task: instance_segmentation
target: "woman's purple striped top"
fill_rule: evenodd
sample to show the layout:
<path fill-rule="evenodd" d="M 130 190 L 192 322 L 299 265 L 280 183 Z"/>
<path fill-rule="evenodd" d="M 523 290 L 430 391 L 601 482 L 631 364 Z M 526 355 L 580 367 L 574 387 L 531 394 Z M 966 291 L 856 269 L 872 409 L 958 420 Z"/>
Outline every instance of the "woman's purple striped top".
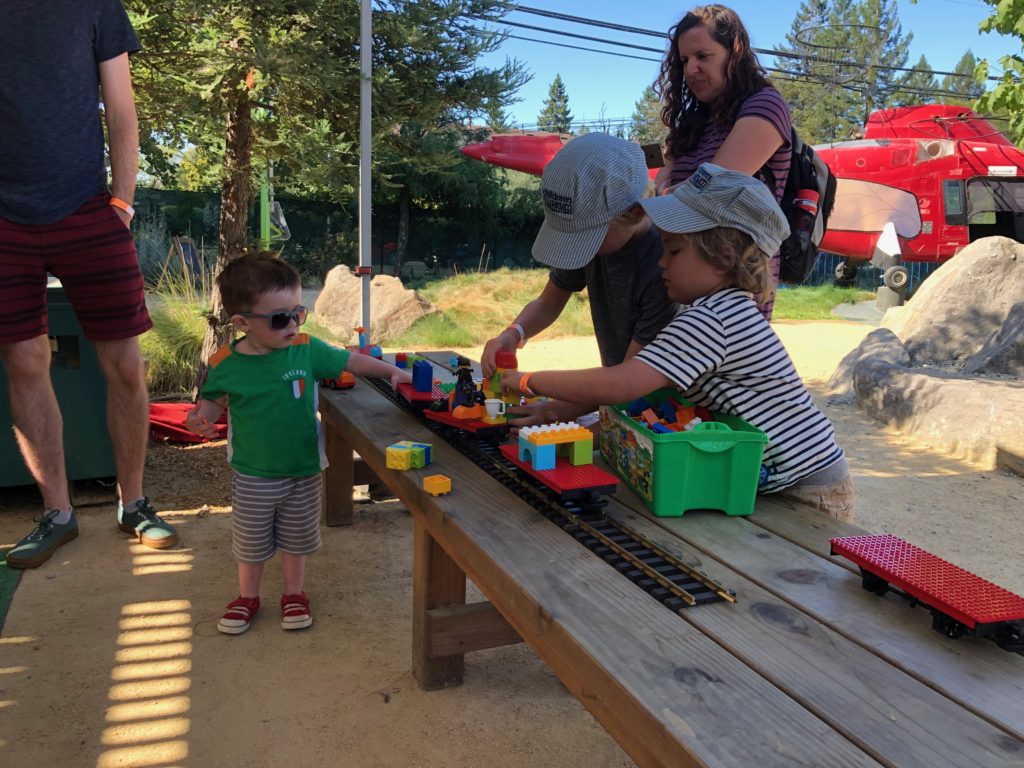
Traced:
<path fill-rule="evenodd" d="M 748 97 L 743 103 L 735 120 L 748 116 L 761 118 L 771 123 L 778 131 L 783 140 L 782 144 L 766 163 L 775 179 L 775 198 L 781 200 L 789 172 L 791 156 L 791 119 L 789 107 L 779 92 L 769 86 Z M 676 185 L 688 179 L 701 163 L 711 162 L 734 126 L 735 121 L 714 120 L 708 123 L 697 147 L 673 160 L 669 184 Z M 768 183 L 761 170 L 754 176 Z"/>

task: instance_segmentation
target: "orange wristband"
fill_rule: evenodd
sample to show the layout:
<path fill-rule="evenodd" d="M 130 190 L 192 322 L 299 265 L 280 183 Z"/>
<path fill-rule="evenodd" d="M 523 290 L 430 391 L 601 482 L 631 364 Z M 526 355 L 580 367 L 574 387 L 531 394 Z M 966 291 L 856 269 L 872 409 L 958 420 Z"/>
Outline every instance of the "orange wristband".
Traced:
<path fill-rule="evenodd" d="M 529 381 L 533 374 L 531 371 L 523 374 L 520 378 L 518 388 L 520 392 L 530 396 L 535 396 L 537 395 L 529 386 Z"/>
<path fill-rule="evenodd" d="M 113 206 L 127 213 L 131 217 L 135 217 L 135 210 L 132 205 L 116 197 L 112 197 L 109 201 L 109 205 Z"/>

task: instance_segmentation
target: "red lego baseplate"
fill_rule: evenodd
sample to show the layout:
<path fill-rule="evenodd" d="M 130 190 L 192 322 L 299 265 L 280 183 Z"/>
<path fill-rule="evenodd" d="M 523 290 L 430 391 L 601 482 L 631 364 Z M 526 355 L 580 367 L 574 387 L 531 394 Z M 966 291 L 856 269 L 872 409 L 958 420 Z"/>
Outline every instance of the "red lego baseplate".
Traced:
<path fill-rule="evenodd" d="M 907 593 L 972 629 L 977 625 L 1024 619 L 1024 598 L 895 536 L 882 534 L 834 538 L 830 540 L 833 554 L 841 555 Z"/>
<path fill-rule="evenodd" d="M 608 494 L 614 493 L 617 487 L 618 478 L 592 464 L 576 466 L 563 457 L 557 457 L 555 469 L 537 471 L 527 462 L 521 462 L 518 458 L 518 445 L 514 443 L 500 445 L 500 452 L 517 466 L 539 480 L 559 494 L 591 489 Z"/>
<path fill-rule="evenodd" d="M 398 386 L 398 392 L 407 400 L 411 402 L 432 402 L 436 400 L 446 400 L 448 395 L 434 384 L 430 393 L 416 391 L 411 383 L 400 383 Z"/>
<path fill-rule="evenodd" d="M 490 424 L 478 419 L 461 419 L 454 416 L 448 411 L 434 411 L 427 409 L 422 412 L 426 418 L 477 434 L 486 433 L 489 431 L 504 431 L 509 429 L 508 423 L 496 424 Z"/>

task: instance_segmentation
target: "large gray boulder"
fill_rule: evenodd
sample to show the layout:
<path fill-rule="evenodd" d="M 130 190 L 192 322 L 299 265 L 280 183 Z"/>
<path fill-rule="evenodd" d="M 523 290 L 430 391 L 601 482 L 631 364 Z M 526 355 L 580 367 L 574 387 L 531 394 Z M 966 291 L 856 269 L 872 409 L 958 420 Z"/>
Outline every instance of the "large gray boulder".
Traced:
<path fill-rule="evenodd" d="M 1024 306 L 1024 245 L 1004 237 L 990 237 L 972 243 L 927 278 L 905 306 L 889 309 L 880 325 L 891 330 L 901 339 L 915 364 L 937 363 L 961 366 L 999 335 L 1015 307 Z"/>
<path fill-rule="evenodd" d="M 830 392 L 839 396 L 853 392 L 860 408 L 879 421 L 934 446 L 989 468 L 1001 466 L 1021 473 L 1024 462 L 1024 245 L 998 236 L 976 241 L 929 277 L 905 306 L 887 311 L 880 328 L 867 336 L 859 347 L 844 358 L 829 381 Z"/>
<path fill-rule="evenodd" d="M 437 307 L 421 298 L 415 291 L 406 288 L 397 277 L 376 274 L 371 280 L 371 326 L 368 337 L 373 344 L 397 338 L 418 320 L 426 315 L 440 311 Z M 324 287 L 316 301 L 315 312 L 316 319 L 330 329 L 336 336 L 351 343 L 358 342 L 358 334 L 353 330 L 361 323 L 361 278 L 357 276 L 347 266 L 337 266 L 328 273 Z"/>

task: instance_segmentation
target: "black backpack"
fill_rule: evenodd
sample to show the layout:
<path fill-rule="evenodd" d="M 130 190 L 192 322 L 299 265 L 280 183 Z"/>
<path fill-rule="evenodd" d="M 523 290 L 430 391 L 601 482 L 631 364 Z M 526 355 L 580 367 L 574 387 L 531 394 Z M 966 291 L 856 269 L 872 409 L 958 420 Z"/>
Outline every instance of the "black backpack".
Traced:
<path fill-rule="evenodd" d="M 803 283 L 814 269 L 818 256 L 818 247 L 827 229 L 827 223 L 833 209 L 836 192 L 836 179 L 830 168 L 812 148 L 804 143 L 793 128 L 791 140 L 791 165 L 780 206 L 790 225 L 791 233 L 780 247 L 780 282 Z M 819 197 L 816 213 L 812 214 L 797 203 L 801 198 L 801 190 L 815 190 Z M 767 165 L 762 170 L 770 189 L 775 189 L 774 177 Z"/>

